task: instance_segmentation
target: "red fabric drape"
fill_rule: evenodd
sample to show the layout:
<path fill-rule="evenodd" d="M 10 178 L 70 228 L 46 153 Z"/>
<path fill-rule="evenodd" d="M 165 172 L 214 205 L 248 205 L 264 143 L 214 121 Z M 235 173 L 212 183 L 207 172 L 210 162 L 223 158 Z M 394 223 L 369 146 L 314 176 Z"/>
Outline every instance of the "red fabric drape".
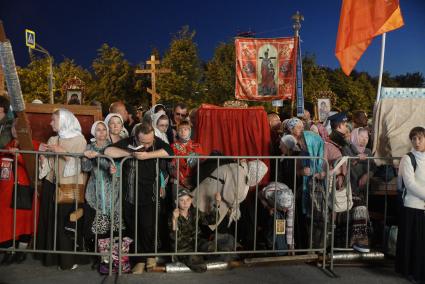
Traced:
<path fill-rule="evenodd" d="M 196 126 L 195 141 L 200 143 L 205 153 L 209 153 L 213 150 L 218 150 L 228 156 L 269 156 L 271 139 L 270 130 L 267 118 L 267 114 L 263 107 L 236 108 L 222 107 L 207 104 L 203 104 L 197 112 L 197 121 Z M 269 177 L 269 172 L 263 179 L 261 184 L 267 183 Z M 269 159 L 263 159 L 267 166 L 271 165 Z"/>
<path fill-rule="evenodd" d="M 237 155 L 246 156 L 270 156 L 270 130 L 267 118 L 267 114 L 263 107 L 236 108 L 222 107 L 207 104 L 203 104 L 199 109 L 197 115 L 197 121 L 195 141 L 200 143 L 205 152 L 209 153 L 213 150 L 218 150 L 229 156 Z"/>

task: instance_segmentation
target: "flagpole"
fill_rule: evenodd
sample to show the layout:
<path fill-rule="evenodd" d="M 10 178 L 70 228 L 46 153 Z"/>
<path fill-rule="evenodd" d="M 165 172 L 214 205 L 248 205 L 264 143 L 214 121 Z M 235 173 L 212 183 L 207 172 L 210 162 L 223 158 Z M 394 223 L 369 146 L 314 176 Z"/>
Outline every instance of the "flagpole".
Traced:
<path fill-rule="evenodd" d="M 381 93 L 382 80 L 383 72 L 384 61 L 385 51 L 386 33 L 383 33 L 382 36 L 381 52 L 380 69 L 379 74 L 378 87 L 377 94 L 376 103 L 378 103 L 380 99 Z"/>

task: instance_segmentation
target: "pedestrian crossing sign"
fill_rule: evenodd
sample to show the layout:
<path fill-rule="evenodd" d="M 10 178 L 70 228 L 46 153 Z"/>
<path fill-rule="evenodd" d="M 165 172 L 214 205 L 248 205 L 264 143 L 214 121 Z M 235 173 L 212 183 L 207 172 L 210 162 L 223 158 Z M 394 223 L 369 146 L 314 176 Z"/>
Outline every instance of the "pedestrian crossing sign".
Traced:
<path fill-rule="evenodd" d="M 34 49 L 36 45 L 35 40 L 35 32 L 28 29 L 25 30 L 26 41 L 26 45 L 31 48 Z"/>

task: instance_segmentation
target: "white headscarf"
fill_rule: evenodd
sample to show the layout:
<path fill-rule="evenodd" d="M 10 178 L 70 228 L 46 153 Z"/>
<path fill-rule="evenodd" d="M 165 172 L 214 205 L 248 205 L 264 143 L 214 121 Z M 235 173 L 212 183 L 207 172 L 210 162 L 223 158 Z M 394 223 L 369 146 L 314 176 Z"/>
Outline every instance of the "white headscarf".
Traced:
<path fill-rule="evenodd" d="M 161 132 L 158 128 L 157 125 L 157 123 L 159 119 L 162 115 L 166 115 L 166 113 L 162 110 L 161 110 L 156 113 L 152 115 L 152 125 L 154 129 L 155 133 L 155 137 L 156 136 L 161 139 L 168 144 L 169 144 L 169 141 L 167 137 L 166 133 Z"/>
<path fill-rule="evenodd" d="M 153 115 L 155 114 L 155 110 L 157 106 L 161 106 L 165 108 L 163 109 L 166 109 L 164 105 L 162 104 L 155 104 L 157 105 L 153 105 L 149 110 L 145 112 L 143 120 L 148 122 L 151 123 L 152 123 L 153 119 Z"/>
<path fill-rule="evenodd" d="M 94 142 L 96 141 L 95 135 L 96 137 L 96 128 L 99 123 L 101 123 L 106 127 L 107 133 L 108 138 L 109 136 L 109 128 L 106 122 L 102 121 L 95 121 L 92 126 L 91 129 L 91 136 L 92 134 L 93 138 L 89 140 L 91 141 Z"/>
<path fill-rule="evenodd" d="M 63 139 L 72 138 L 78 136 L 82 136 L 82 133 L 81 126 L 78 120 L 73 113 L 68 110 L 64 108 L 60 108 L 59 111 L 59 129 L 58 133 L 59 137 Z"/>
<path fill-rule="evenodd" d="M 112 117 L 118 117 L 121 121 L 123 126 L 121 131 L 120 133 L 120 137 L 124 139 L 124 138 L 128 138 L 129 136 L 128 132 L 124 126 L 124 121 L 121 115 L 117 113 L 109 113 L 106 117 L 104 121 L 104 122 L 106 125 L 109 133 L 109 121 L 110 121 Z"/>

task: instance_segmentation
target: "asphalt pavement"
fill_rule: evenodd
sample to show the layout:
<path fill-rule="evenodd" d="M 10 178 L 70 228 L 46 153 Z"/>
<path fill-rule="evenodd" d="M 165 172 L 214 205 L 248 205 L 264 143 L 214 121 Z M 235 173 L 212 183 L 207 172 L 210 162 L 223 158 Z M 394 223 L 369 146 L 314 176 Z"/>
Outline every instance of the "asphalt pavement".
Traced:
<path fill-rule="evenodd" d="M 368 283 L 402 284 L 409 282 L 396 274 L 391 265 L 385 265 L 370 267 L 363 266 L 335 267 L 336 277 L 332 277 L 322 271 L 320 268 L 310 264 L 276 264 L 264 266 L 244 266 L 222 271 L 208 271 L 204 273 L 196 273 L 192 272 L 184 273 L 173 273 L 155 272 L 145 273 L 141 275 L 132 275 L 128 274 L 124 275 L 102 276 L 97 271 L 92 269 L 90 265 L 81 266 L 72 271 L 61 271 L 54 267 L 43 267 L 38 261 L 29 256 L 26 261 L 20 264 L 14 264 L 7 266 L 0 266 L 0 284 L 41 283 L 39 284 L 56 283 L 64 284 L 73 283 L 83 284 L 88 283 L 168 283 L 172 284 L 183 283 L 209 284 L 240 283 L 246 284 L 257 283 L 351 283 L 359 284 Z"/>

